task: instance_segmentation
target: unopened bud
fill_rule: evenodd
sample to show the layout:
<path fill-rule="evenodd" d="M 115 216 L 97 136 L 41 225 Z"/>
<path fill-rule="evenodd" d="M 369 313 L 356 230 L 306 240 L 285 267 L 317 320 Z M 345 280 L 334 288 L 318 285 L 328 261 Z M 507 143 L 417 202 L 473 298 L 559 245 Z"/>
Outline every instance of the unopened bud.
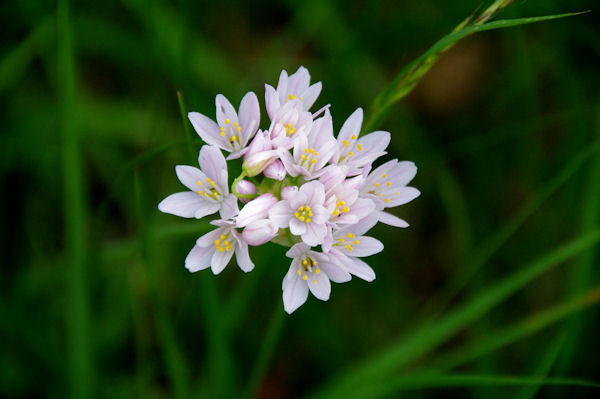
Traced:
<path fill-rule="evenodd" d="M 245 195 L 251 195 L 256 194 L 257 190 L 256 185 L 253 183 L 249 181 L 245 180 L 241 180 L 236 184 L 235 189 L 235 190 L 238 194 Z M 240 199 L 242 203 L 246 203 L 250 201 L 250 198 L 240 198 Z"/>
<path fill-rule="evenodd" d="M 271 240 L 277 235 L 278 229 L 272 221 L 268 219 L 260 219 L 262 220 L 257 220 L 249 224 L 242 232 L 242 236 L 245 242 L 252 246 L 256 246 L 261 245 Z"/>
<path fill-rule="evenodd" d="M 277 150 L 270 150 L 256 153 L 249 156 L 244 161 L 242 167 L 247 176 L 251 177 L 255 176 L 259 174 L 277 158 L 279 153 Z"/>
<path fill-rule="evenodd" d="M 280 181 L 284 179 L 287 174 L 284 166 L 280 160 L 275 160 L 275 161 L 271 163 L 268 167 L 265 168 L 263 173 L 267 177 Z"/>

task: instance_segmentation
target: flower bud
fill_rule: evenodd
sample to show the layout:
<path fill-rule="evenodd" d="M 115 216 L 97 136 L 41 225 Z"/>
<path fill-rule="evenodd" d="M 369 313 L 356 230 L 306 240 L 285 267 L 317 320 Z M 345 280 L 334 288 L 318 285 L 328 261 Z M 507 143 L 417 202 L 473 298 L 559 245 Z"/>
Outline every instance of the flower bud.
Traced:
<path fill-rule="evenodd" d="M 248 146 L 248 148 L 244 155 L 244 161 L 246 161 L 250 156 L 260 152 L 267 151 L 272 149 L 271 141 L 269 137 L 268 132 L 263 131 L 259 131 Z"/>
<path fill-rule="evenodd" d="M 279 201 L 272 193 L 265 193 L 254 199 L 245 205 L 239 213 L 237 218 L 236 225 L 238 227 L 244 227 L 257 220 L 266 218 L 268 214 L 269 209 Z"/>
<path fill-rule="evenodd" d="M 288 200 L 298 193 L 298 187 L 294 186 L 287 186 L 283 188 L 282 189 L 280 195 L 283 200 Z"/>
<path fill-rule="evenodd" d="M 256 246 L 261 245 L 269 241 L 277 235 L 278 229 L 272 221 L 268 219 L 259 219 L 261 220 L 256 220 L 249 224 L 242 232 L 242 236 L 245 242 L 252 246 Z"/>
<path fill-rule="evenodd" d="M 284 179 L 287 174 L 284 166 L 280 160 L 275 160 L 275 161 L 271 163 L 268 167 L 265 168 L 263 173 L 267 177 L 280 181 Z"/>
<path fill-rule="evenodd" d="M 275 150 L 270 150 L 266 151 L 262 151 L 251 155 L 246 158 L 243 163 L 242 168 L 246 175 L 250 177 L 256 176 L 264 170 L 268 166 L 278 157 L 279 151 Z"/>
<path fill-rule="evenodd" d="M 235 190 L 238 194 L 247 195 L 251 195 L 256 194 L 257 190 L 256 185 L 253 183 L 249 181 L 246 180 L 242 180 L 236 183 Z M 246 203 L 250 201 L 252 199 L 248 198 L 240 198 L 240 199 L 242 203 Z"/>

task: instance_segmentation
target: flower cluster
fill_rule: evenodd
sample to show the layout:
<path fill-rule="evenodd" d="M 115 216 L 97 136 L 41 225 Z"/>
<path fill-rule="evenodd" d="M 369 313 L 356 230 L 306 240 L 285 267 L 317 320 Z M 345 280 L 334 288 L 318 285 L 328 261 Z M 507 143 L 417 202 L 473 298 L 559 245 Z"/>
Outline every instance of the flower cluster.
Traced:
<path fill-rule="evenodd" d="M 289 314 L 306 302 L 309 290 L 317 299 L 326 300 L 330 297 L 331 281 L 339 283 L 349 281 L 352 275 L 370 282 L 376 277 L 371 267 L 361 259 L 382 251 L 384 245 L 376 239 L 365 235 L 378 222 L 405 228 L 409 224 L 385 210 L 404 204 L 419 196 L 420 191 L 407 185 L 416 174 L 417 169 L 413 162 L 392 160 L 373 169 L 373 161 L 385 154 L 390 140 L 390 132 L 378 131 L 359 137 L 364 113 L 360 107 L 345 121 L 336 139 L 328 106 L 314 113 L 309 112 L 321 91 L 321 82 L 310 85 L 310 75 L 305 67 L 301 67 L 290 76 L 283 70 L 276 88 L 266 84 L 265 102 L 270 124 L 267 130 L 259 130 L 260 109 L 257 97 L 252 91 L 244 96 L 237 111 L 223 95 L 216 95 L 216 121 L 196 112 L 189 112 L 188 117 L 199 136 L 208 144 L 202 147 L 199 154 L 199 169 L 191 166 L 176 166 L 178 179 L 190 190 L 170 195 L 159 204 L 160 211 L 183 217 L 198 219 L 218 212 L 220 218 L 209 222 L 217 228 L 198 239 L 185 261 L 186 268 L 193 272 L 210 267 L 215 274 L 221 273 L 235 253 L 238 266 L 247 273 L 255 267 L 249 256 L 248 246 L 257 246 L 271 241 L 291 248 L 285 255 L 293 260 L 282 284 L 284 308 Z M 227 161 L 243 157 L 242 172 L 229 187 Z"/>

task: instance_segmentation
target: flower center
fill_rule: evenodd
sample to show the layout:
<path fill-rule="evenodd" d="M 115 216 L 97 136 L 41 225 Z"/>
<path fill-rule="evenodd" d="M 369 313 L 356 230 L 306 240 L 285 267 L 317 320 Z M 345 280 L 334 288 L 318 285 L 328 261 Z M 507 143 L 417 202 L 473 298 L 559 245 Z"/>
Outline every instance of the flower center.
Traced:
<path fill-rule="evenodd" d="M 229 119 L 225 119 L 225 126 L 220 126 L 220 136 L 226 137 L 228 141 L 232 147 L 237 144 L 237 146 L 241 145 L 239 144 L 239 134 L 242 129 L 240 125 L 236 122 L 231 123 Z"/>
<path fill-rule="evenodd" d="M 302 222 L 309 223 L 310 223 L 312 219 L 313 213 L 310 207 L 311 206 L 305 205 L 307 206 L 300 206 L 294 214 L 295 217 Z"/>
<path fill-rule="evenodd" d="M 360 241 L 356 239 L 354 239 L 355 237 L 353 233 L 347 233 L 346 238 L 342 237 L 338 238 L 337 241 L 332 245 L 337 246 L 341 245 L 345 246 L 348 251 L 353 251 L 353 248 L 354 249 L 352 245 L 357 246 L 360 242 Z"/>
<path fill-rule="evenodd" d="M 197 191 L 197 193 L 201 196 L 211 198 L 216 200 L 218 195 L 219 197 L 221 194 L 216 187 L 216 186 L 215 182 L 211 179 L 207 177 L 205 183 L 201 182 L 203 181 L 198 181 L 197 184 L 202 188 Z"/>
<path fill-rule="evenodd" d="M 219 239 L 216 239 L 214 242 L 215 247 L 219 252 L 230 251 L 232 250 L 235 244 L 234 240 L 229 241 L 228 239 L 230 234 L 228 233 L 224 235 L 220 235 Z"/>
<path fill-rule="evenodd" d="M 332 215 L 332 216 L 336 217 L 337 216 L 341 213 L 346 213 L 350 210 L 348 206 L 347 207 L 345 201 L 341 200 L 343 201 L 337 201 L 336 204 L 336 208 L 333 210 Z"/>
<path fill-rule="evenodd" d="M 291 136 L 292 135 L 296 132 L 296 128 L 289 123 L 286 123 L 284 126 L 282 122 L 282 125 L 284 128 L 287 136 Z"/>
<path fill-rule="evenodd" d="M 320 274 L 320 268 L 316 265 L 319 263 L 315 260 L 307 256 L 300 263 L 297 272 L 298 275 L 301 276 L 304 281 L 308 281 L 308 274 L 311 274 L 313 284 L 317 283 L 315 276 L 315 274 Z"/>
<path fill-rule="evenodd" d="M 373 184 L 373 188 L 367 192 L 378 196 L 383 199 L 385 193 L 386 197 L 383 202 L 390 202 L 391 199 L 389 198 L 390 192 L 386 190 L 390 190 L 392 185 L 391 181 L 384 182 L 387 177 L 387 173 L 382 173 L 381 178 L 382 180 L 376 180 Z M 395 196 L 400 195 L 397 191 L 392 194 Z"/>
<path fill-rule="evenodd" d="M 307 171 L 312 166 L 317 163 L 317 160 L 318 152 L 313 149 L 315 148 L 305 148 L 303 153 L 300 158 L 301 158 L 300 166 L 305 166 L 306 164 Z"/>
<path fill-rule="evenodd" d="M 299 100 L 302 100 L 302 97 L 296 97 L 292 94 L 290 93 L 288 97 L 285 102 L 287 103 L 287 102 L 292 100 L 296 98 Z"/>
<path fill-rule="evenodd" d="M 350 141 L 346 140 L 342 140 L 342 144 L 345 148 L 342 155 L 340 157 L 340 162 L 346 158 L 351 157 L 355 155 L 354 151 L 356 138 L 358 137 L 356 135 L 352 135 Z M 355 148 L 359 150 L 357 151 L 363 151 L 363 148 L 364 149 L 362 144 L 358 144 Z M 350 151 L 346 154 L 345 151 L 349 151 L 348 150 Z"/>

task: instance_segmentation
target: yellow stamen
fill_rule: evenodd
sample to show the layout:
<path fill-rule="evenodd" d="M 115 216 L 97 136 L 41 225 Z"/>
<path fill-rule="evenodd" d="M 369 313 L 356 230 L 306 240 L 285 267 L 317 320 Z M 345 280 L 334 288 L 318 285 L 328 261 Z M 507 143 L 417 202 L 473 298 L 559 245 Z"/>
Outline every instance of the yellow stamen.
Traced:
<path fill-rule="evenodd" d="M 347 237 L 352 239 L 353 237 L 354 239 L 354 234 L 353 233 L 349 233 L 348 232 Z"/>
<path fill-rule="evenodd" d="M 302 278 L 303 278 L 304 282 L 305 281 L 307 280 L 307 276 L 305 273 Z"/>
<path fill-rule="evenodd" d="M 341 143 L 346 147 L 348 147 L 348 142 L 349 141 L 345 140 Z"/>
<path fill-rule="evenodd" d="M 225 124 L 229 124 L 230 122 L 230 121 L 227 117 L 225 120 Z"/>

